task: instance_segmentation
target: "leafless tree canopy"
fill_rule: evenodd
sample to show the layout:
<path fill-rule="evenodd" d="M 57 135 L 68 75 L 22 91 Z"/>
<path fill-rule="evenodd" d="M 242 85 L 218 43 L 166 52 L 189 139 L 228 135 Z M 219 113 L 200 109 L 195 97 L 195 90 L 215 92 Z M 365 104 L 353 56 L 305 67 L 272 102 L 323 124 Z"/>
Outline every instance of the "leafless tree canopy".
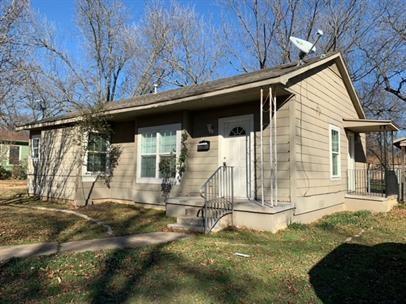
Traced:
<path fill-rule="evenodd" d="M 217 0 L 217 14 L 201 14 L 189 3 L 157 0 L 146 3 L 142 17 L 135 21 L 130 11 L 121 0 L 76 0 L 77 27 L 81 37 L 80 43 L 85 60 L 78 60 L 70 54 L 69 49 L 57 43 L 58 31 L 47 21 L 32 10 L 28 0 L 1 0 L 0 5 L 0 119 L 4 124 L 14 125 L 19 117 L 41 118 L 59 115 L 137 95 L 151 93 L 155 83 L 162 89 L 197 84 L 227 74 L 257 70 L 284 63 L 293 62 L 298 59 L 297 50 L 290 44 L 289 37 L 294 36 L 314 42 L 316 30 L 321 28 L 325 33 L 317 45 L 317 54 L 340 50 L 351 67 L 351 76 L 369 116 L 383 118 L 395 118 L 401 125 L 405 123 L 405 63 L 406 18 L 403 10 L 404 0 L 394 0 Z"/>

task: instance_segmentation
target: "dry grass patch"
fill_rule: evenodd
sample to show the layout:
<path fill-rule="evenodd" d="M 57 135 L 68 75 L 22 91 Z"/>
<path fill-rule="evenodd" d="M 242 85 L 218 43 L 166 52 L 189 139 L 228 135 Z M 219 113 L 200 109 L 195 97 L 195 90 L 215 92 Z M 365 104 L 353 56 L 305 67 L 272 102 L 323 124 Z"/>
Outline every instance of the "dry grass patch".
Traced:
<path fill-rule="evenodd" d="M 39 201 L 34 199 L 26 199 L 20 203 L 16 203 L 4 205 L 0 205 L 0 246 L 18 244 L 52 241 L 62 242 L 74 240 L 80 240 L 107 237 L 105 228 L 94 223 L 73 215 L 52 211 L 38 210 L 30 208 L 37 206 L 58 209 L 71 209 L 72 207 L 66 204 Z M 74 210 L 92 218 L 110 225 L 113 231 L 114 236 L 124 235 L 157 231 L 161 231 L 165 229 L 167 224 L 172 223 L 174 219 L 166 217 L 164 211 L 145 209 L 133 206 L 107 203 L 80 208 Z"/>
<path fill-rule="evenodd" d="M 27 181 L 23 180 L 0 180 L 0 200 L 5 200 L 14 198 L 17 196 L 23 195 L 27 193 Z"/>

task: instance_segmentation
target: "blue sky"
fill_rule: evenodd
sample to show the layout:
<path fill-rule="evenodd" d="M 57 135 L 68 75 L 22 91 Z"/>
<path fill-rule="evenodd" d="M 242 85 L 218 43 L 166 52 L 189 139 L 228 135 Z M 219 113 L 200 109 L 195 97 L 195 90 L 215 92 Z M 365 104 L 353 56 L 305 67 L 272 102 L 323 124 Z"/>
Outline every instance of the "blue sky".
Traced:
<path fill-rule="evenodd" d="M 52 24 L 54 25 L 57 33 L 58 43 L 60 43 L 66 50 L 77 58 L 80 57 L 80 50 L 78 41 L 79 35 L 76 28 L 75 11 L 75 0 L 32 0 L 32 7 L 44 17 Z M 193 6 L 199 14 L 209 17 L 215 22 L 220 17 L 219 13 L 218 4 L 213 0 L 180 0 L 177 2 Z M 123 0 L 129 11 L 129 14 L 134 22 L 137 22 L 143 14 L 145 5 L 149 0 Z"/>

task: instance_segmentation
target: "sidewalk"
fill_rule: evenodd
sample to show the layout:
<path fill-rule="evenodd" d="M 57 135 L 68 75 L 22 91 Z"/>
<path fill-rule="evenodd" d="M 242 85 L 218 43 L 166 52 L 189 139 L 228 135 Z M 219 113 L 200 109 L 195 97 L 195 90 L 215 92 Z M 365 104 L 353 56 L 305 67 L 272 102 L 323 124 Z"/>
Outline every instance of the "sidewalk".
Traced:
<path fill-rule="evenodd" d="M 0 247 L 0 261 L 4 261 L 14 257 L 24 257 L 45 255 L 49 255 L 64 252 L 73 252 L 94 251 L 110 249 L 118 249 L 142 247 L 143 246 L 160 244 L 179 240 L 188 237 L 187 234 L 171 232 L 153 232 L 151 233 L 137 234 L 126 236 L 114 237 L 108 238 L 77 241 L 62 243 L 51 242 L 47 243 L 40 243 L 23 245 L 7 246 Z"/>

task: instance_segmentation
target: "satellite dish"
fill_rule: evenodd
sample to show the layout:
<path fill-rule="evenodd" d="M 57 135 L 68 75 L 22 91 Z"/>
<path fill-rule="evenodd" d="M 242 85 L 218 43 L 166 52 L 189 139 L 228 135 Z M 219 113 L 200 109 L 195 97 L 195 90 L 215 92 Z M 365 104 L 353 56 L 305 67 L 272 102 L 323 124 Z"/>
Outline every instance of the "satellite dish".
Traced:
<path fill-rule="evenodd" d="M 311 42 L 298 38 L 291 36 L 290 39 L 291 42 L 302 52 L 306 54 L 308 54 L 316 51 L 316 50 L 315 46 Z"/>
<path fill-rule="evenodd" d="M 310 42 L 296 37 L 291 36 L 289 39 L 300 51 L 299 56 L 300 62 L 307 54 L 316 52 L 316 48 L 315 46 L 318 41 L 323 34 L 323 30 L 318 30 L 317 33 L 317 37 L 315 42 L 313 43 Z"/>

